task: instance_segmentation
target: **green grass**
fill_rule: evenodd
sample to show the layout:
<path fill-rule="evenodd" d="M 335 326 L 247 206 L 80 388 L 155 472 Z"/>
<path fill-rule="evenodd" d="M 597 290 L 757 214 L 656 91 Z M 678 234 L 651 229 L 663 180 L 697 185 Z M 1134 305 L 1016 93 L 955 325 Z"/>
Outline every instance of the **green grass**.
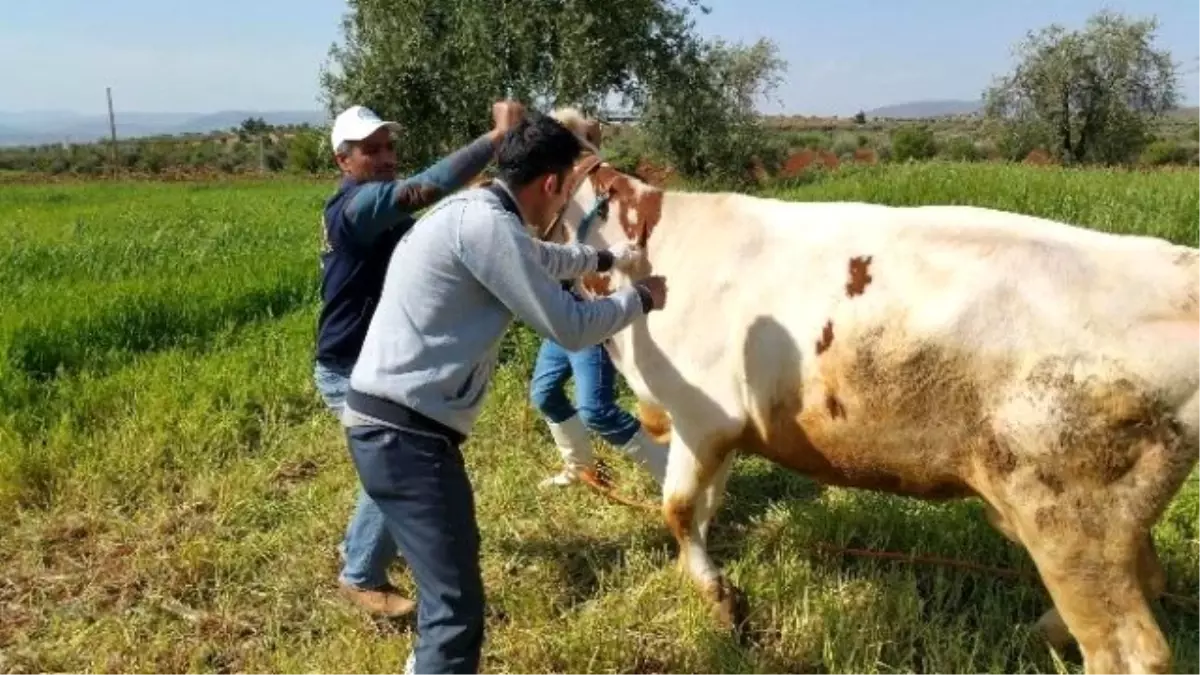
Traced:
<path fill-rule="evenodd" d="M 401 667 L 412 637 L 406 627 L 371 622 L 335 595 L 336 545 L 352 508 L 356 484 L 341 435 L 310 384 L 320 204 L 330 186 L 276 181 L 212 186 L 99 184 L 56 187 L 8 186 L 0 196 L 0 462 L 0 671 L 254 671 L 393 672 Z M 986 525 L 976 502 L 938 505 L 842 489 L 826 489 L 753 458 L 739 461 L 711 539 L 715 556 L 752 601 L 753 642 L 742 647 L 716 629 L 705 603 L 673 566 L 675 546 L 659 518 L 606 501 L 582 488 L 544 494 L 532 486 L 555 465 L 549 436 L 526 400 L 534 340 L 516 329 L 466 457 L 478 497 L 490 607 L 485 671 L 1028 672 L 1058 670 L 1056 658 L 1029 630 L 1049 602 L 1040 585 L 963 570 L 821 554 L 821 545 L 871 547 L 1031 571 L 1028 556 Z M 1197 171 L 1145 175 L 982 166 L 928 165 L 853 172 L 776 192 L 792 199 L 863 199 L 893 203 L 960 202 L 1012 208 L 1112 230 L 1153 232 L 1196 245 Z M 1195 598 L 1200 591 L 1196 483 L 1193 477 L 1155 532 L 1173 593 Z M 1156 608 L 1183 673 L 1200 669 L 1196 607 L 1165 602 Z M 601 448 L 635 496 L 650 498 L 651 483 L 608 448 Z M 1079 672 L 1078 655 L 1066 653 L 1064 669 Z M 398 567 L 392 578 L 411 591 L 409 577 Z"/>

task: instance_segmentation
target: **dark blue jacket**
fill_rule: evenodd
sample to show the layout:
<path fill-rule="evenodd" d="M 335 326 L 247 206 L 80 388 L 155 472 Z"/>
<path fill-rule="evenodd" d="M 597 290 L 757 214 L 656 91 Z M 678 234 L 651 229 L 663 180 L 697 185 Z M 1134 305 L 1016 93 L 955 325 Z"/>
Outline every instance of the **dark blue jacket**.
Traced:
<path fill-rule="evenodd" d="M 359 182 L 347 177 L 342 180 L 336 192 L 325 203 L 323 214 L 323 248 L 320 254 L 322 307 L 319 314 L 315 359 L 327 365 L 350 367 L 357 358 L 378 301 L 392 251 L 416 220 L 415 214 L 461 186 L 484 169 L 495 152 L 489 136 L 482 136 L 414 176 L 404 180 Z"/>

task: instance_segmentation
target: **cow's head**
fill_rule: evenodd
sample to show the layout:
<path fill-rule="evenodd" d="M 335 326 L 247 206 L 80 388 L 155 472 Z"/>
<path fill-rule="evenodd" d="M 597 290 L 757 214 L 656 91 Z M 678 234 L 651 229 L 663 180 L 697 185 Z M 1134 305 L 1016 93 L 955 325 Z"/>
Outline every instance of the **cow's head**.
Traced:
<path fill-rule="evenodd" d="M 615 168 L 600 157 L 599 148 L 601 137 L 599 125 L 572 109 L 561 109 L 551 113 L 553 117 L 576 133 L 584 142 L 585 148 L 566 181 L 565 189 L 569 191 L 569 196 L 561 212 L 542 234 L 544 240 L 562 243 L 581 242 L 600 249 L 608 248 L 622 241 L 633 240 L 649 252 L 650 237 L 661 216 L 663 199 L 663 191 Z M 613 270 L 609 274 L 586 277 L 577 287 L 583 296 L 604 295 L 630 279 L 623 274 Z M 629 276 L 640 278 L 651 273 L 647 264 Z"/>

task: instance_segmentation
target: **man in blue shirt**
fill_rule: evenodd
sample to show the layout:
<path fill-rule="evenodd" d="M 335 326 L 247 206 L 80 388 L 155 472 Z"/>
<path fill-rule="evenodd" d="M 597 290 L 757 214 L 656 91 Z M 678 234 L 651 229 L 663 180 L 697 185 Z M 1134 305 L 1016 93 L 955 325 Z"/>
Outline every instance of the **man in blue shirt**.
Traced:
<path fill-rule="evenodd" d="M 505 132 L 524 116 L 523 106 L 511 100 L 493 103 L 493 129 L 412 177 L 396 180 L 396 160 L 392 132 L 401 130 L 397 123 L 384 121 L 368 108 L 354 105 L 337 116 L 330 135 L 335 157 L 343 175 L 337 191 L 324 205 L 321 296 L 323 302 L 319 317 L 313 380 L 331 411 L 340 417 L 350 376 L 378 301 L 393 248 L 415 222 L 415 213 L 467 184 L 487 166 Z M 344 563 L 339 578 L 343 594 L 372 613 L 396 618 L 411 613 L 416 604 L 398 594 L 387 578 L 387 567 L 397 555 L 397 545 L 388 532 L 380 509 L 362 489 L 340 548 Z"/>
<path fill-rule="evenodd" d="M 480 539 L 473 492 L 460 448 L 476 422 L 497 361 L 502 337 L 515 317 L 572 351 L 596 344 L 664 305 L 667 291 L 663 279 L 651 276 L 595 301 L 581 302 L 561 288 L 559 281 L 611 269 L 632 270 L 639 261 L 637 248 L 621 244 L 605 251 L 582 245 L 555 245 L 531 238 L 529 230 L 542 231 L 571 194 L 564 183 L 582 149 L 579 138 L 552 117 L 521 121 L 506 136 L 498 152 L 499 177 L 490 187 L 467 190 L 441 201 L 414 225 L 392 255 L 380 300 L 353 370 L 343 418 L 349 447 L 363 488 L 385 514 L 387 525 L 401 547 L 418 589 L 418 634 L 410 670 L 421 673 L 477 672 L 484 636 L 484 592 L 479 559 Z"/>

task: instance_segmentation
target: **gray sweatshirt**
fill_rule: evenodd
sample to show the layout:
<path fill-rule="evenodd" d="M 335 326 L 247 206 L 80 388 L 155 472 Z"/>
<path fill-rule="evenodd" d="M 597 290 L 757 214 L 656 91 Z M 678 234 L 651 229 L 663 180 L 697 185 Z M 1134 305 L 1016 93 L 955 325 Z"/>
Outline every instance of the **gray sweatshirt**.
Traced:
<path fill-rule="evenodd" d="M 516 316 L 538 333 L 572 351 L 598 344 L 644 315 L 642 302 L 635 288 L 625 287 L 604 298 L 589 302 L 579 301 L 562 288 L 560 280 L 576 278 L 597 269 L 598 250 L 584 245 L 563 246 L 532 239 L 521 219 L 504 209 L 496 195 L 477 187 L 444 199 L 418 221 L 393 251 L 379 302 L 349 382 L 352 388 L 364 393 L 391 400 L 467 435 L 478 415 L 495 366 L 502 335 Z M 347 426 L 382 423 L 353 410 L 348 404 L 343 420 Z"/>

